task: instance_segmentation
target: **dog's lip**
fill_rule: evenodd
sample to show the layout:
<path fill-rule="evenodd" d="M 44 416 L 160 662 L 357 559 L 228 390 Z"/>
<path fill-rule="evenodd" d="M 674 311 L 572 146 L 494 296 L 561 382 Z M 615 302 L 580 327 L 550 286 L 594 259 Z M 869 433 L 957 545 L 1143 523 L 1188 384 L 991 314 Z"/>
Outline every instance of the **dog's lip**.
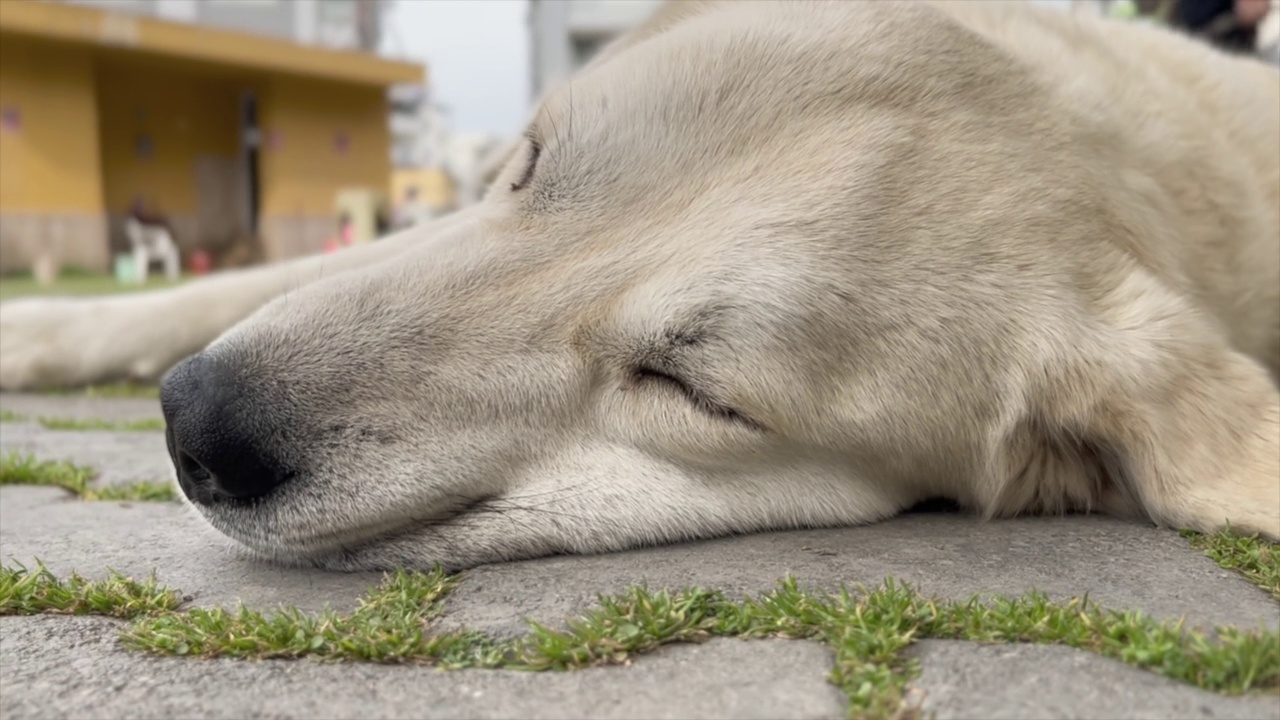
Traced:
<path fill-rule="evenodd" d="M 328 531 L 300 537 L 287 538 L 277 533 L 246 533 L 242 531 L 247 525 L 231 520 L 234 516 L 252 514 L 268 503 L 285 502 L 284 493 L 275 493 L 251 501 L 222 503 L 207 506 L 191 503 L 205 520 L 223 535 L 255 552 L 278 558 L 309 560 L 342 554 L 357 548 L 373 546 L 422 529 L 450 522 L 473 513 L 481 506 L 495 499 L 493 495 L 479 496 L 454 507 L 430 514 L 405 517 L 396 522 L 341 528 L 332 528 Z M 259 525 L 248 518 L 248 527 L 255 530 Z"/>

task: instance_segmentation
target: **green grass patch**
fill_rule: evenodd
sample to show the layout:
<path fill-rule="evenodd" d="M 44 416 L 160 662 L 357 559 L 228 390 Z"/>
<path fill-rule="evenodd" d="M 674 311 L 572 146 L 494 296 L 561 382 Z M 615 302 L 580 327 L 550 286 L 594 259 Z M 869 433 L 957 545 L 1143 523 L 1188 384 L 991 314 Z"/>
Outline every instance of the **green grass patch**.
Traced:
<path fill-rule="evenodd" d="M 221 609 L 193 609 L 182 614 L 168 613 L 142 619 L 124 631 L 121 638 L 126 647 L 152 653 L 209 657 L 226 656 L 244 658 L 297 658 L 309 656 L 321 659 L 390 663 L 419 662 L 471 667 L 496 665 L 499 657 L 489 649 L 495 646 L 474 633 L 433 634 L 429 631 L 430 621 L 442 613 L 442 601 L 458 581 L 438 570 L 430 573 L 398 573 L 391 575 L 349 615 L 326 611 L 311 615 L 290 608 L 268 615 L 242 607 L 234 612 Z"/>
<path fill-rule="evenodd" d="M 177 492 L 171 482 L 137 481 L 133 483 L 104 485 L 97 487 L 87 487 L 80 495 L 80 499 L 87 501 L 116 501 L 173 502 L 178 500 Z"/>
<path fill-rule="evenodd" d="M 115 576 L 99 585 L 81 580 L 57 581 L 42 569 L 34 580 L 25 570 L 7 570 L 0 578 L 0 614 L 83 611 L 135 618 L 120 634 L 128 649 L 162 655 L 256 659 L 313 657 L 317 659 L 551 671 L 622 662 L 668 643 L 701 642 L 713 637 L 807 638 L 827 643 L 836 653 L 830 680 L 848 695 L 850 718 L 913 717 L 915 709 L 904 704 L 908 684 L 919 675 L 918 663 L 902 652 L 919 639 L 938 638 L 994 643 L 1019 642 L 1065 645 L 1090 651 L 1202 688 L 1223 693 L 1275 692 L 1280 686 L 1280 632 L 1220 628 L 1211 636 L 1134 613 L 1110 612 L 1079 598 L 1056 604 L 1034 591 L 1018 598 L 954 601 L 927 598 L 908 586 L 888 580 L 878 588 L 822 593 L 804 591 L 789 577 L 770 593 L 738 602 L 708 590 L 652 591 L 638 587 L 615 597 L 601 597 L 599 607 L 559 630 L 533 621 L 526 636 L 501 643 L 473 631 L 433 632 L 445 598 L 459 583 L 459 576 L 401 571 L 389 575 L 352 612 L 280 610 L 270 615 L 242 607 L 237 611 L 194 609 L 178 612 L 177 593 Z"/>
<path fill-rule="evenodd" d="M 82 500 L 119 501 L 172 501 L 177 499 L 176 491 L 171 483 L 143 481 L 126 484 L 95 487 L 89 484 L 97 474 L 95 470 L 64 461 L 40 461 L 33 456 L 10 452 L 0 457 L 0 485 L 43 485 L 60 487 L 73 493 Z"/>
<path fill-rule="evenodd" d="M 34 456 L 12 452 L 0 457 L 0 485 L 43 485 L 59 487 L 80 495 L 85 492 L 89 481 L 96 475 L 94 470 L 63 461 L 39 461 Z"/>
<path fill-rule="evenodd" d="M 29 274 L 0 276 L 0 301 L 32 296 L 77 296 L 119 294 L 161 289 L 176 286 L 186 281 L 187 277 L 182 277 L 176 282 L 170 282 L 162 276 L 152 276 L 144 283 L 137 284 L 118 282 L 112 275 L 88 273 L 81 271 L 66 271 L 50 285 L 41 285 Z"/>
<path fill-rule="evenodd" d="M 36 421 L 46 429 L 55 430 L 69 430 L 73 431 L 96 430 L 133 432 L 142 431 L 163 431 L 166 423 L 161 419 L 153 418 L 122 421 L 109 421 L 98 419 L 84 419 L 40 417 Z"/>
<path fill-rule="evenodd" d="M 107 580 L 88 581 L 75 574 L 65 580 L 58 579 L 39 562 L 37 569 L 33 572 L 20 565 L 16 568 L 0 567 L 0 615 L 29 615 L 41 613 L 74 614 L 95 614 L 121 618 L 132 618 L 174 611 L 180 607 L 181 601 L 176 593 L 157 586 L 154 576 L 143 584 L 113 572 Z"/>
<path fill-rule="evenodd" d="M 1272 543 L 1255 536 L 1241 536 L 1225 531 L 1207 535 L 1185 530 L 1182 534 L 1193 546 L 1203 551 L 1223 568 L 1239 572 L 1252 582 L 1272 595 L 1275 599 L 1280 600 L 1280 544 Z"/>
<path fill-rule="evenodd" d="M 164 421 L 158 418 L 118 421 L 111 421 L 99 419 L 58 418 L 54 417 L 41 416 L 34 418 L 36 422 L 46 429 L 54 430 L 77 431 L 93 430 L 130 432 L 145 431 L 162 431 L 165 427 Z M 4 409 L 0 414 L 0 422 L 29 422 L 31 418 Z"/>

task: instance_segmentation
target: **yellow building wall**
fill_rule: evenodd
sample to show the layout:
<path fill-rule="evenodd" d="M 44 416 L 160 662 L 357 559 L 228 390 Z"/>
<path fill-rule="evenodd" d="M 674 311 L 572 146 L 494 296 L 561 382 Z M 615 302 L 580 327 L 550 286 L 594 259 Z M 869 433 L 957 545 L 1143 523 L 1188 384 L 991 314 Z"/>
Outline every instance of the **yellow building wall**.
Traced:
<path fill-rule="evenodd" d="M 397 205 L 403 202 L 410 188 L 417 188 L 419 200 L 427 206 L 437 209 L 451 208 L 456 200 L 454 184 L 448 173 L 438 168 L 396 168 L 392 174 L 392 201 Z"/>
<path fill-rule="evenodd" d="M 107 270 L 111 244 L 122 250 L 121 219 L 137 196 L 169 218 L 180 246 L 187 250 L 229 233 L 220 219 L 246 212 L 247 174 L 240 151 L 241 93 L 252 89 L 257 95 L 262 144 L 259 155 L 259 235 L 268 260 L 315 252 L 337 233 L 336 201 L 341 190 L 369 189 L 390 199 L 391 179 L 389 113 L 385 87 L 291 75 L 261 73 L 45 40 L 4 32 L 0 34 L 0 108 L 20 118 L 20 128 L 0 128 L 0 271 L 25 268 L 52 248 L 64 264 Z M 235 181 L 240 187 L 217 192 Z"/>
<path fill-rule="evenodd" d="M 202 157 L 219 157 L 234 163 L 240 151 L 239 125 L 240 93 L 238 86 L 220 78 L 173 72 L 160 63 L 113 64 L 104 62 L 99 66 L 97 90 L 101 127 L 101 151 L 106 210 L 114 215 L 127 213 L 135 197 L 143 196 L 151 209 L 173 216 L 192 218 L 198 213 L 197 161 Z"/>
<path fill-rule="evenodd" d="M 386 195 L 390 189 L 390 135 L 386 91 L 383 87 L 362 86 L 290 76 L 275 76 L 261 95 L 259 120 L 263 139 L 260 161 L 261 193 L 261 235 L 268 259 L 319 251 L 327 240 L 337 235 L 338 223 L 336 204 L 341 189 L 370 189 Z"/>
<path fill-rule="evenodd" d="M 332 83 L 292 77 L 280 77 L 271 82 L 261 101 L 260 124 L 264 132 L 264 146 L 261 161 L 263 215 L 333 214 L 337 190 L 349 187 L 364 187 L 389 191 L 390 153 L 389 109 L 384 88 Z M 338 147 L 340 134 L 346 138 L 345 152 Z"/>
<path fill-rule="evenodd" d="M 0 212 L 100 212 L 103 206 L 92 57 L 87 49 L 34 41 L 5 33 L 0 38 L 0 108 L 17 113 L 21 125 L 17 130 L 0 127 Z"/>
<path fill-rule="evenodd" d="M 41 257 L 61 265 L 93 270 L 106 269 L 108 256 L 102 192 L 92 57 L 88 49 L 38 41 L 7 33 L 0 33 L 0 108 L 7 120 L 0 124 L 0 272 L 29 269 Z"/>

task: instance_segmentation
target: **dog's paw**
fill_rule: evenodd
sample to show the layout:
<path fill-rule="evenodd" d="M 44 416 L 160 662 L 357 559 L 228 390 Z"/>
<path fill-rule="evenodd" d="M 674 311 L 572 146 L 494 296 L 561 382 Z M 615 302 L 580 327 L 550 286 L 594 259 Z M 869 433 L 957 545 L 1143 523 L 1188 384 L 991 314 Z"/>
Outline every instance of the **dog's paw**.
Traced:
<path fill-rule="evenodd" d="M 69 387 L 125 379 L 134 374 L 126 361 L 131 348 L 137 348 L 145 318 L 137 317 L 135 305 L 114 299 L 33 298 L 0 303 L 0 390 L 11 391 L 58 387 Z"/>

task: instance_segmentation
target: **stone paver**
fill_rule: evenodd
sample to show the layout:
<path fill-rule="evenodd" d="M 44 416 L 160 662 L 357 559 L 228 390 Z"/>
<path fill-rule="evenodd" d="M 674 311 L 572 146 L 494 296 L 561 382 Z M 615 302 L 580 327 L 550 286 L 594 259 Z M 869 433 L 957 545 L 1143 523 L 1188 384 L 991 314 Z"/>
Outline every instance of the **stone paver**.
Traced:
<path fill-rule="evenodd" d="M 115 648 L 115 622 L 103 618 L 0 618 L 0 667 L 4 667 L 4 692 L 0 694 L 0 716 L 7 718 L 299 718 L 632 718 L 841 718 L 846 702 L 842 694 L 825 680 L 831 661 L 829 650 L 813 642 L 719 639 L 703 644 L 666 647 L 628 666 L 593 668 L 567 673 L 468 670 L 444 672 L 427 667 L 280 661 L 190 660 L 142 656 Z"/>
<path fill-rule="evenodd" d="M 709 587 L 737 596 L 767 591 L 791 573 L 807 587 L 836 589 L 841 583 L 875 585 L 888 576 L 909 582 L 926 593 L 963 598 L 975 593 L 1019 594 L 1035 588 L 1061 599 L 1088 592 L 1093 601 L 1118 609 L 1139 608 L 1158 618 L 1185 618 L 1195 626 L 1235 625 L 1280 627 L 1280 606 L 1258 589 L 1194 551 L 1175 533 L 1099 517 L 1048 518 L 982 523 L 963 515 L 921 513 L 862 528 L 772 533 L 595 556 L 563 556 L 474 568 L 448 601 L 445 628 L 468 627 L 504 638 L 524 633 L 526 617 L 550 622 L 588 609 L 599 594 L 618 593 L 638 584 L 656 588 Z M 337 574 L 285 568 L 250 560 L 181 504 L 82 502 L 53 487 L 0 487 L 0 558 L 30 563 L 37 557 L 57 573 L 75 571 L 90 577 L 103 575 L 107 567 L 139 576 L 157 568 L 161 582 L 192 595 L 196 606 L 246 604 L 273 607 L 284 601 L 307 607 L 348 607 L 380 578 L 377 574 Z"/>
<path fill-rule="evenodd" d="M 80 395 L 59 395 L 28 393 L 5 393 L 0 398 L 0 408 L 28 418 L 49 417 L 119 422 L 162 419 L 162 412 L 158 400 L 154 398 L 123 398 L 95 397 Z"/>
<path fill-rule="evenodd" d="M 1228 624 L 1280 628 L 1280 606 L 1254 586 L 1193 550 L 1176 533 L 1101 517 L 1037 518 L 984 523 L 963 515 L 921 513 L 862 528 L 763 534 L 599 556 L 550 558 L 476 568 L 450 599 L 448 620 L 502 636 L 521 632 L 523 617 L 560 617 L 574 612 L 600 593 L 611 593 L 636 584 L 664 587 L 705 586 L 737 595 L 771 590 L 776 579 L 791 573 L 806 587 L 836 588 L 840 583 L 878 585 L 887 575 L 908 582 L 924 593 L 963 599 L 975 593 L 1020 594 L 1035 588 L 1061 600 L 1088 592 L 1091 600 L 1116 609 L 1140 608 L 1159 619 L 1185 616 L 1190 624 L 1205 627 Z"/>
<path fill-rule="evenodd" d="M 949 718 L 982 718 L 986 720 L 1087 720 L 1103 718 L 1110 720 L 1155 720 L 1163 718 L 1188 718 L 1253 720 L 1280 717 L 1280 697 L 1239 697 L 1226 702 L 1210 693 L 1085 651 L 1059 646 L 1011 645 L 981 645 L 967 642 L 928 640 L 915 644 L 907 653 L 921 661 L 922 674 L 915 684 L 922 697 L 921 709 L 941 720 Z"/>
<path fill-rule="evenodd" d="M 25 422 L 0 422 L 0 453 L 15 452 L 32 455 L 42 460 L 68 461 L 100 470 L 93 482 L 98 485 L 125 484 L 143 481 L 156 482 L 176 482 L 176 474 L 168 456 L 163 433 L 158 431 L 112 431 L 90 430 L 82 431 L 48 430 L 35 423 Z"/>
<path fill-rule="evenodd" d="M 631 666 L 537 675 L 506 671 L 441 672 L 425 667 L 157 658 L 126 652 L 115 645 L 116 622 L 102 618 L 0 617 L 0 717 L 102 717 L 836 717 L 845 700 L 826 680 L 832 658 L 814 642 L 722 640 L 640 656 Z M 1099 604 L 1207 625 L 1280 626 L 1280 605 L 1234 573 L 1223 570 L 1172 532 L 1101 517 L 1042 518 L 985 523 L 957 514 L 919 514 L 864 528 L 765 534 L 591 557 L 556 557 L 476 568 L 449 599 L 442 628 L 468 627 L 506 638 L 524 631 L 526 617 L 554 624 L 591 606 L 597 594 L 621 592 L 636 584 L 657 588 L 708 587 L 736 596 L 770 590 L 787 573 L 809 588 L 835 588 L 839 583 L 877 585 L 886 575 L 908 581 L 927 593 L 963 598 L 976 592 L 1016 594 L 1035 588 L 1061 599 L 1086 593 Z M 180 503 L 81 502 L 54 488 L 0 486 L 0 561 L 30 564 L 38 557 L 56 572 L 102 577 L 110 567 L 138 577 L 155 570 L 160 581 L 191 596 L 192 605 L 233 607 L 241 601 L 263 610 L 285 604 L 311 610 L 326 606 L 349 610 L 380 577 L 375 574 L 336 574 L 276 567 L 248 560 Z M 1082 651 L 1060 648 L 925 641 L 912 649 L 924 672 L 915 686 L 926 710 L 940 717 L 1280 718 L 1280 698 L 1219 697 Z M 44 459 L 66 458 L 96 466 L 109 479 L 156 479 L 152 464 L 168 466 L 159 433 L 54 432 L 31 425 L 2 423 L 0 449 L 28 448 Z M 55 397 L 32 413 L 68 418 Z M 114 402 L 106 399 L 91 417 L 110 418 Z M 4 395 L 0 407 L 28 413 Z"/>
<path fill-rule="evenodd" d="M 154 569 L 160 583 L 191 596 L 193 606 L 233 608 L 242 603 L 263 610 L 286 604 L 315 611 L 327 605 L 340 611 L 356 607 L 358 599 L 382 579 L 377 573 L 323 573 L 280 567 L 243 558 L 232 544 L 198 519 L 193 510 L 180 503 L 127 502 L 82 502 L 57 488 L 10 486 L 0 488 L 0 562 L 18 561 L 31 568 L 37 558 L 60 576 L 74 571 L 90 578 L 106 577 L 109 568 L 137 578 L 148 577 Z"/>

